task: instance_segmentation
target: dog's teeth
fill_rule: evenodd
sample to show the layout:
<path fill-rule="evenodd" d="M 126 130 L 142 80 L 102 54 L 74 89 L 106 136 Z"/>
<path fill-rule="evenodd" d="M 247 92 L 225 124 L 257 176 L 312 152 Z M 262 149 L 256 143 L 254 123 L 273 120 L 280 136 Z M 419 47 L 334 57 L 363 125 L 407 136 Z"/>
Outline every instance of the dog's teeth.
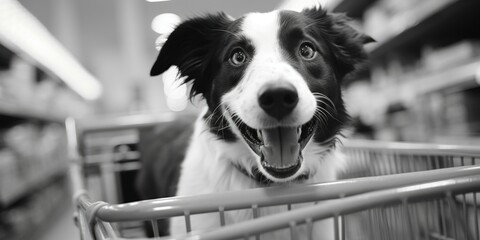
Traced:
<path fill-rule="evenodd" d="M 302 132 L 301 127 L 298 127 L 297 130 L 297 136 L 300 137 Z"/>
<path fill-rule="evenodd" d="M 266 161 L 262 161 L 262 166 L 265 167 L 269 167 L 270 166 Z"/>
<path fill-rule="evenodd" d="M 257 130 L 257 136 L 261 141 L 263 139 L 261 130 Z"/>

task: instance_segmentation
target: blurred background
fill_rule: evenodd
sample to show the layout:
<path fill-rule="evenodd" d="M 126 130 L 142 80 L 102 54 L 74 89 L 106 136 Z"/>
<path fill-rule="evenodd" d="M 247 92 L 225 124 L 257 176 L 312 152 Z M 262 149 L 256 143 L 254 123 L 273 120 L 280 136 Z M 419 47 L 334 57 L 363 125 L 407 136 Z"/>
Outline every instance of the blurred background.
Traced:
<path fill-rule="evenodd" d="M 72 221 L 71 197 L 66 179 L 67 167 L 66 137 L 63 122 L 68 117 L 82 118 L 142 114 L 161 114 L 169 112 L 182 112 L 195 113 L 202 103 L 197 100 L 192 104 L 187 101 L 188 86 L 179 86 L 174 81 L 177 73 L 170 71 L 158 77 L 150 77 L 149 72 L 162 43 L 175 24 L 186 18 L 222 10 L 235 18 L 252 11 L 264 12 L 279 8 L 298 9 L 318 2 L 314 0 L 295 1 L 291 0 L 236 1 L 232 0 L 101 0 L 0 0 L 0 239 L 80 239 Z M 366 46 L 370 56 L 369 65 L 347 77 L 344 88 L 347 107 L 354 120 L 351 132 L 352 137 L 394 141 L 426 142 L 477 145 L 480 141 L 480 23 L 480 0 L 404 0 L 325 0 L 320 3 L 335 12 L 344 12 L 355 20 L 355 25 L 377 41 Z"/>

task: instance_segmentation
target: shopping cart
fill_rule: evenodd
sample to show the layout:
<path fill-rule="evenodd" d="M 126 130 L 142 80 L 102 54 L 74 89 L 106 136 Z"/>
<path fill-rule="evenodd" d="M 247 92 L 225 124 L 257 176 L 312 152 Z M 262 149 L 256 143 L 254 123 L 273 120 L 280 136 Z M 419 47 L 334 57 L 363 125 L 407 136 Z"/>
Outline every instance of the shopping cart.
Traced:
<path fill-rule="evenodd" d="M 74 189 L 75 217 L 82 239 L 145 239 L 141 222 L 150 221 L 157 239 L 262 239 L 262 235 L 274 231 L 284 230 L 292 239 L 297 239 L 298 230 L 305 229 L 309 233 L 315 222 L 324 219 L 333 219 L 331 227 L 335 230 L 335 239 L 400 239 L 436 239 L 447 240 L 480 239 L 479 211 L 480 197 L 477 193 L 480 188 L 480 166 L 476 165 L 480 160 L 480 148 L 463 146 L 398 143 L 384 143 L 368 141 L 346 141 L 343 148 L 348 158 L 349 166 L 339 181 L 306 185 L 282 186 L 216 194 L 126 202 L 121 191 L 116 190 L 122 185 L 117 173 L 139 168 L 139 154 L 135 150 L 135 142 L 139 140 L 137 130 L 176 121 L 179 115 L 165 114 L 159 116 L 140 116 L 120 117 L 113 120 L 66 121 L 70 149 L 72 185 Z M 157 220 L 183 216 L 187 225 L 184 236 L 158 237 Z M 205 213 L 216 213 L 222 226 L 217 229 L 201 232 L 191 231 L 191 216 Z M 234 224 L 226 224 L 225 217 L 226 211 L 243 210 L 252 211 L 254 219 Z M 284 206 L 287 211 L 260 217 L 260 209 L 271 206 Z M 89 141 L 89 137 L 99 133 L 106 138 Z M 304 203 L 314 203 L 307 206 L 298 208 L 294 207 Z M 308 239 L 317 239 L 311 234 L 307 234 Z"/>

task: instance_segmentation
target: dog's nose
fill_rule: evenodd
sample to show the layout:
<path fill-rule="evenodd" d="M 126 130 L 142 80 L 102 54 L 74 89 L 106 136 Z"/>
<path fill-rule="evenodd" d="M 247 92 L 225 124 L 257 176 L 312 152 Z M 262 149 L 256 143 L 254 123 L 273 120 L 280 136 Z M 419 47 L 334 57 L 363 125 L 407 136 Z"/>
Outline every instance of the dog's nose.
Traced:
<path fill-rule="evenodd" d="M 261 88 L 259 92 L 258 102 L 261 108 L 269 115 L 279 120 L 290 114 L 297 104 L 299 99 L 297 92 L 295 88 L 292 84 L 288 83 L 283 83 L 279 84 L 275 84 L 267 85 Z"/>

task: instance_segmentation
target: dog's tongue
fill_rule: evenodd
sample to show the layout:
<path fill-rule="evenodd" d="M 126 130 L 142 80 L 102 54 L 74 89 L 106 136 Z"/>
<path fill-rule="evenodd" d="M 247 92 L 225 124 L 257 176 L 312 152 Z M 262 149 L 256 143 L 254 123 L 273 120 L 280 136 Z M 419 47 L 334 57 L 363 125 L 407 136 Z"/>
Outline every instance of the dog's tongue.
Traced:
<path fill-rule="evenodd" d="M 300 147 L 298 141 L 297 129 L 295 128 L 280 127 L 278 128 L 268 129 L 262 130 L 262 136 L 264 144 L 261 148 L 261 153 L 264 161 L 265 161 L 271 166 L 278 168 L 284 168 L 292 165 L 297 164 L 299 157 L 299 149 Z"/>

